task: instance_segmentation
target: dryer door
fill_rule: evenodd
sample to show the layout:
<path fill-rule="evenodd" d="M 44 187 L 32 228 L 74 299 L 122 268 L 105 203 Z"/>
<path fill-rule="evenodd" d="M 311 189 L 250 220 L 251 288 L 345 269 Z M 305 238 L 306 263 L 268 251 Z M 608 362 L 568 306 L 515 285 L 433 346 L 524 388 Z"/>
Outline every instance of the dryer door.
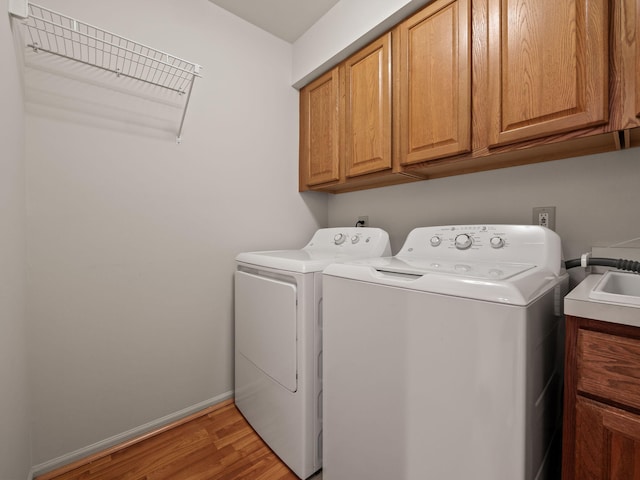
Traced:
<path fill-rule="evenodd" d="M 296 350 L 297 328 L 297 285 L 268 277 L 237 271 L 235 277 L 235 319 L 236 349 L 265 373 L 293 393 L 297 390 L 297 367 Z"/>

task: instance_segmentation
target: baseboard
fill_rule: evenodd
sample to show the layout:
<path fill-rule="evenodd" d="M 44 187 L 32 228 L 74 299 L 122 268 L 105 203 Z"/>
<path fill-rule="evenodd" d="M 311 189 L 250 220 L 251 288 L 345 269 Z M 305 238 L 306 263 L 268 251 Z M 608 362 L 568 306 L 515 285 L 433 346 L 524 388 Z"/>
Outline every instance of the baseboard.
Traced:
<path fill-rule="evenodd" d="M 32 480 L 39 476 L 86 458 L 120 444 L 143 436 L 168 425 L 179 421 L 184 418 L 232 398 L 233 396 L 233 391 L 229 391 L 220 395 L 160 418 L 152 421 L 140 426 L 77 450 L 37 465 L 33 466 L 27 480 Z"/>

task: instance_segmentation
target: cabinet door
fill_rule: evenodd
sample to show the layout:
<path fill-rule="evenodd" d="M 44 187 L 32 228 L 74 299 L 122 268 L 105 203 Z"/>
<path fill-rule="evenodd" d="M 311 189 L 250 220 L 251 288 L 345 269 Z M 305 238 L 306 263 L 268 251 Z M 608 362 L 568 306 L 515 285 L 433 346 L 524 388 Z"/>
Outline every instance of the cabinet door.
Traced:
<path fill-rule="evenodd" d="M 391 34 L 388 33 L 345 61 L 345 88 L 346 98 L 345 143 L 346 176 L 350 177 L 391 168 L 391 56 L 390 52 Z"/>
<path fill-rule="evenodd" d="M 400 165 L 406 165 L 470 151 L 471 105 L 470 26 L 470 0 L 439 0 L 398 26 L 400 43 L 398 67 L 395 72 L 398 77 L 396 94 L 399 104 L 398 127 Z"/>
<path fill-rule="evenodd" d="M 640 416 L 595 402 L 579 396 L 576 403 L 575 479 L 586 480 L 640 480 Z"/>
<path fill-rule="evenodd" d="M 635 66 L 636 76 L 635 89 L 636 107 L 636 116 L 640 118 L 640 0 L 637 0 L 635 7 L 635 22 L 636 32 L 635 36 L 636 46 L 636 62 Z"/>
<path fill-rule="evenodd" d="M 338 180 L 340 173 L 339 168 L 340 152 L 339 131 L 340 127 L 339 114 L 340 91 L 339 86 L 339 69 L 336 67 L 302 89 L 300 95 L 300 190 L 306 190 L 306 187 Z"/>
<path fill-rule="evenodd" d="M 605 123 L 608 119 L 608 0 L 489 0 L 489 38 L 490 146 L 506 144 Z"/>
<path fill-rule="evenodd" d="M 599 398 L 604 398 L 617 404 L 623 405 L 640 410 L 640 341 L 636 338 L 628 338 L 623 336 L 586 329 L 580 329 L 577 334 L 576 351 L 576 368 L 579 373 L 577 380 L 577 390 Z"/>

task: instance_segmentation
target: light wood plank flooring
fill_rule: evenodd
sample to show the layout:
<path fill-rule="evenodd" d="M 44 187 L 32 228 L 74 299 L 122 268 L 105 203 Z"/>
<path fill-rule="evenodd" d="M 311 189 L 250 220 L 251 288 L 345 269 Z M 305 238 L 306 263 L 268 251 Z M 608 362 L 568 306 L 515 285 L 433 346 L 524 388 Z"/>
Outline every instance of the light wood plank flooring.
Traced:
<path fill-rule="evenodd" d="M 116 479 L 151 480 L 294 480 L 298 478 L 267 446 L 252 429 L 232 402 L 228 401 L 181 421 L 140 438 L 112 448 L 52 472 L 39 476 L 35 480 L 112 480 Z M 321 480 L 320 474 L 312 478 Z"/>

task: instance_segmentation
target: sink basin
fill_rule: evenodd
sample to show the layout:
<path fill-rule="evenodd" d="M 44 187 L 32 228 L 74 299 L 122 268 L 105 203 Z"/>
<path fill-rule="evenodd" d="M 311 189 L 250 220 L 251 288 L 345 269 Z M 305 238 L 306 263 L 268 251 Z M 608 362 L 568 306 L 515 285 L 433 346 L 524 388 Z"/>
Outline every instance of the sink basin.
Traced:
<path fill-rule="evenodd" d="M 609 271 L 604 274 L 601 279 L 593 288 L 589 294 L 589 297 L 596 300 L 635 305 L 640 306 L 640 275 L 632 273 L 626 273 L 614 271 Z"/>

